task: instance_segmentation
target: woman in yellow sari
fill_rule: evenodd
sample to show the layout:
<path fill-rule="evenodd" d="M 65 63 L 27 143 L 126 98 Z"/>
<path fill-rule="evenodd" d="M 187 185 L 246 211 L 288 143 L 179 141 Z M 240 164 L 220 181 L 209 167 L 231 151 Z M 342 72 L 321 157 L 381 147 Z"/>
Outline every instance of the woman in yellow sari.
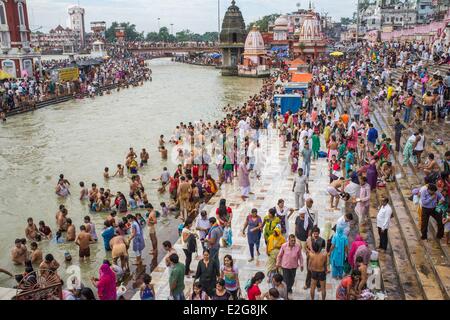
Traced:
<path fill-rule="evenodd" d="M 277 226 L 269 237 L 267 243 L 267 253 L 268 257 L 266 265 L 267 270 L 267 274 L 269 283 L 271 283 L 272 276 L 276 273 L 278 273 L 276 266 L 276 260 L 279 253 L 281 247 L 286 241 L 284 237 L 282 236 L 280 228 Z"/>

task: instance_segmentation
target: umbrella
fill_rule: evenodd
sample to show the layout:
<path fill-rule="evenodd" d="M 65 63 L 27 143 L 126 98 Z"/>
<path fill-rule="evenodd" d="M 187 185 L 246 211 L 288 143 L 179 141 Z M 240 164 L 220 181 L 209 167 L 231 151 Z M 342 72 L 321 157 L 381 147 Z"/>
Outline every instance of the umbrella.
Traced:
<path fill-rule="evenodd" d="M 338 57 L 344 55 L 344 53 L 339 51 L 335 51 L 329 54 L 334 57 Z"/>
<path fill-rule="evenodd" d="M 11 79 L 9 78 L 14 78 L 14 77 L 3 70 L 0 70 L 0 80 Z"/>

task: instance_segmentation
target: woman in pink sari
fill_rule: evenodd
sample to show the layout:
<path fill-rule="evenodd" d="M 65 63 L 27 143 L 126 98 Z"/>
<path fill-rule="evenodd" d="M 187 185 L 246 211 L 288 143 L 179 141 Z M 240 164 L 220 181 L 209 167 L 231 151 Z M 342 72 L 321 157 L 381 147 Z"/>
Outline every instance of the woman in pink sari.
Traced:
<path fill-rule="evenodd" d="M 368 119 L 369 117 L 370 109 L 369 98 L 367 95 L 365 98 L 361 100 L 362 111 L 364 116 L 364 119 Z"/>
<path fill-rule="evenodd" d="M 347 139 L 347 148 L 350 149 L 357 151 L 358 145 L 358 132 L 354 126 L 351 127 L 351 132 Z"/>
<path fill-rule="evenodd" d="M 355 239 L 351 245 L 351 248 L 349 252 L 348 258 L 348 262 L 350 265 L 353 270 L 355 266 L 355 256 L 357 249 L 361 246 L 366 246 L 366 242 L 364 241 L 360 235 L 357 235 Z"/>
<path fill-rule="evenodd" d="M 100 300 L 117 300 L 116 281 L 116 277 L 115 273 L 111 270 L 110 263 L 104 262 L 101 266 L 99 272 L 100 279 L 92 279 L 93 284 L 98 290 L 98 296 Z"/>

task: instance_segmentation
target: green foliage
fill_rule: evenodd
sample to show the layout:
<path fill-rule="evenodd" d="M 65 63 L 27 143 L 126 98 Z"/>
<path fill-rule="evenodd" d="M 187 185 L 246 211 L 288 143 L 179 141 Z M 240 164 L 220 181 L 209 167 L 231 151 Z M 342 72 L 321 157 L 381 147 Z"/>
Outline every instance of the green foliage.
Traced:
<path fill-rule="evenodd" d="M 212 42 L 217 40 L 218 36 L 218 32 L 207 32 L 202 35 L 194 33 L 187 29 L 176 33 L 176 35 L 170 34 L 169 28 L 165 27 L 160 28 L 159 32 L 150 32 L 145 35 L 143 31 L 139 33 L 136 29 L 136 25 L 126 22 L 119 23 L 114 21 L 106 31 L 105 35 L 108 42 L 112 43 L 116 42 L 116 28 L 120 26 L 125 27 L 125 33 L 126 41 L 136 41 L 163 42 L 184 42 L 189 41 L 208 42 Z"/>
<path fill-rule="evenodd" d="M 248 27 L 248 31 L 250 31 L 253 27 L 254 25 L 258 26 L 260 31 L 263 32 L 268 32 L 270 23 L 274 23 L 277 18 L 281 16 L 280 14 L 270 14 L 272 15 L 267 15 L 260 19 L 256 21 L 249 24 Z"/>
<path fill-rule="evenodd" d="M 128 22 L 116 23 L 118 22 L 113 22 L 109 28 L 106 31 L 105 35 L 108 42 L 115 42 L 116 40 L 116 28 L 120 26 L 124 28 L 125 30 L 125 37 L 127 41 L 140 41 L 144 40 L 144 32 L 140 32 L 140 33 L 136 31 L 136 25 Z"/>

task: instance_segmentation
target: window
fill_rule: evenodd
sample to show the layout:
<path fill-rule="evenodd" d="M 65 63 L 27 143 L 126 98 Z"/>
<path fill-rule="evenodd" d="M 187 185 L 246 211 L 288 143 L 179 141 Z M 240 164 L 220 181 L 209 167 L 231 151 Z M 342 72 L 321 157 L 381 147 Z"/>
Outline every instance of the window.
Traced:
<path fill-rule="evenodd" d="M 21 26 L 25 25 L 24 12 L 22 3 L 19 3 L 18 6 L 19 21 Z"/>
<path fill-rule="evenodd" d="M 10 41 L 9 32 L 0 32 L 0 42 L 1 46 L 5 48 L 9 48 L 10 46 Z"/>
<path fill-rule="evenodd" d="M 374 25 L 376 23 L 375 19 L 372 19 L 372 24 Z"/>
<path fill-rule="evenodd" d="M 1 25 L 5 25 L 7 24 L 6 19 L 5 8 L 3 3 L 1 1 L 0 4 L 0 23 Z"/>
<path fill-rule="evenodd" d="M 235 43 L 237 42 L 237 35 L 238 34 L 234 33 L 232 35 L 232 42 Z"/>

